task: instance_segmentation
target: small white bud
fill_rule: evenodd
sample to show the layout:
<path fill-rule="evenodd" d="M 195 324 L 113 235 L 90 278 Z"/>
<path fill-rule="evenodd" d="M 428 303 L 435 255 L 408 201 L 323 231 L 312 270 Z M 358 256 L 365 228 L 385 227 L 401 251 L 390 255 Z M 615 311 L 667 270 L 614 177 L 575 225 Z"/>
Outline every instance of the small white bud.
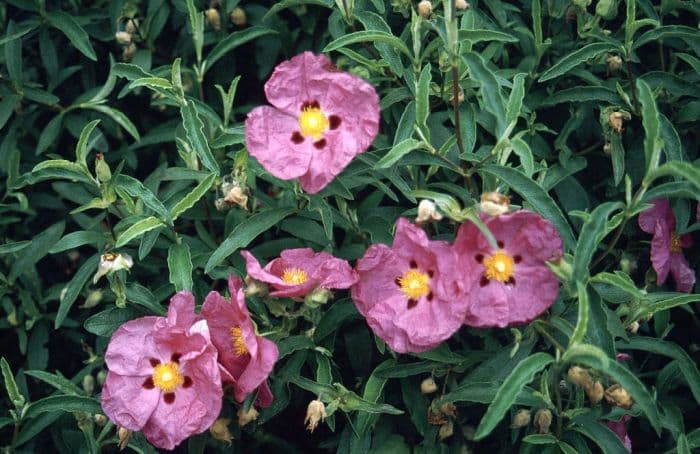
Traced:
<path fill-rule="evenodd" d="M 436 205 L 433 201 L 429 200 L 421 200 L 418 206 L 417 212 L 416 223 L 422 223 L 435 221 L 439 221 L 443 219 L 443 215 L 438 211 Z"/>
<path fill-rule="evenodd" d="M 431 17 L 432 13 L 432 5 L 430 1 L 428 0 L 422 0 L 418 5 L 417 9 L 420 16 L 425 19 L 429 19 Z"/>
<path fill-rule="evenodd" d="M 307 429 L 312 433 L 315 429 L 318 426 L 319 422 L 323 422 L 327 416 L 325 406 L 323 402 L 319 400 L 312 400 L 309 404 L 307 408 L 307 412 L 304 421 Z"/>
<path fill-rule="evenodd" d="M 125 31 L 119 31 L 115 33 L 115 38 L 118 43 L 122 45 L 127 45 L 131 44 L 132 40 L 132 34 Z"/>
<path fill-rule="evenodd" d="M 121 270 L 130 270 L 133 265 L 133 260 L 131 256 L 127 254 L 115 253 L 106 253 L 101 256 L 97 271 L 93 278 L 93 284 L 96 284 L 101 277 L 115 272 Z"/>
<path fill-rule="evenodd" d="M 481 211 L 491 216 L 496 216 L 510 212 L 510 200 L 508 196 L 497 192 L 486 192 L 481 195 L 480 208 Z"/>

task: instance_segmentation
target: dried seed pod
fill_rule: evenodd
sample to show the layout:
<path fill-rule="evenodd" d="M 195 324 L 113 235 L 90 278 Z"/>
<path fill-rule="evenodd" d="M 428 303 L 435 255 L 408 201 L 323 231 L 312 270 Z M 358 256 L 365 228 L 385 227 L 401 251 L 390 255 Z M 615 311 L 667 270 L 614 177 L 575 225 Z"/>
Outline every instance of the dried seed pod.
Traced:
<path fill-rule="evenodd" d="M 526 409 L 519 409 L 513 417 L 510 428 L 520 428 L 529 425 L 531 418 L 531 412 Z"/>
<path fill-rule="evenodd" d="M 326 410 L 323 402 L 319 400 L 312 400 L 309 404 L 307 408 L 307 412 L 304 420 L 307 430 L 312 433 L 315 429 L 318 426 L 319 422 L 323 422 L 327 416 Z"/>
<path fill-rule="evenodd" d="M 417 215 L 415 222 L 420 224 L 421 223 L 436 221 L 440 221 L 443 217 L 441 213 L 437 210 L 436 204 L 430 200 L 421 200 L 418 206 Z"/>
<path fill-rule="evenodd" d="M 452 436 L 454 432 L 454 427 L 452 421 L 448 421 L 440 427 L 438 435 L 440 441 L 443 441 L 448 438 Z"/>
<path fill-rule="evenodd" d="M 212 437 L 217 440 L 227 442 L 230 446 L 233 439 L 233 437 L 228 427 L 232 420 L 229 418 L 218 418 L 210 428 L 209 431 Z"/>
<path fill-rule="evenodd" d="M 221 27 L 221 21 L 219 11 L 215 8 L 210 8 L 205 11 L 205 15 L 208 21 L 212 28 L 216 31 L 220 31 Z"/>
<path fill-rule="evenodd" d="M 567 376 L 570 382 L 576 386 L 583 387 L 590 386 L 592 382 L 590 375 L 587 370 L 578 366 L 571 366 L 567 372 Z"/>
<path fill-rule="evenodd" d="M 552 414 L 550 410 L 546 409 L 541 409 L 536 412 L 533 424 L 537 433 L 541 434 L 545 434 L 549 433 L 550 428 L 552 420 Z"/>
<path fill-rule="evenodd" d="M 237 413 L 239 426 L 243 427 L 253 421 L 257 420 L 259 413 L 253 406 L 246 412 L 242 406 Z"/>
<path fill-rule="evenodd" d="M 422 395 L 423 394 L 430 394 L 434 393 L 438 389 L 437 385 L 432 377 L 424 379 L 421 383 L 420 387 Z"/>
<path fill-rule="evenodd" d="M 127 45 L 131 44 L 132 40 L 132 34 L 125 31 L 119 31 L 115 33 L 115 38 L 118 43 L 122 45 Z"/>
<path fill-rule="evenodd" d="M 247 17 L 245 12 L 241 7 L 237 7 L 230 13 L 229 18 L 231 22 L 235 25 L 239 27 L 244 27 L 247 23 Z"/>
<path fill-rule="evenodd" d="M 455 3 L 455 8 L 458 10 L 466 10 L 470 8 L 470 4 L 467 1 L 463 0 L 456 0 Z"/>
<path fill-rule="evenodd" d="M 430 18 L 432 14 L 432 5 L 430 1 L 428 0 L 422 0 L 418 5 L 417 9 L 420 16 L 425 19 L 430 19 Z"/>
<path fill-rule="evenodd" d="M 630 394 L 623 388 L 618 384 L 614 384 L 608 388 L 605 392 L 605 397 L 608 402 L 612 404 L 626 409 L 630 409 L 634 403 L 632 398 Z"/>
<path fill-rule="evenodd" d="M 604 392 L 603 387 L 600 381 L 595 381 L 584 388 L 584 389 L 590 400 L 592 405 L 596 405 L 602 400 Z"/>
<path fill-rule="evenodd" d="M 480 202 L 480 210 L 485 213 L 491 216 L 496 216 L 510 212 L 510 200 L 508 196 L 497 192 L 486 192 L 481 195 Z"/>

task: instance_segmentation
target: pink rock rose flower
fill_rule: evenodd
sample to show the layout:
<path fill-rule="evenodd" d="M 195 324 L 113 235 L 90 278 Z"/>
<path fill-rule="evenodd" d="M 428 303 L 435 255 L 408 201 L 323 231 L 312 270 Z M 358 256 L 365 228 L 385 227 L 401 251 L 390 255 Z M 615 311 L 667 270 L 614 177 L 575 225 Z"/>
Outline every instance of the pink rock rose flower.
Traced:
<path fill-rule="evenodd" d="M 606 426 L 616 434 L 620 439 L 623 443 L 628 452 L 632 453 L 632 445 L 631 440 L 627 432 L 626 423 L 632 418 L 628 415 L 624 415 L 619 421 L 605 421 Z"/>
<path fill-rule="evenodd" d="M 105 355 L 108 372 L 102 391 L 102 407 L 106 415 L 116 424 L 133 431 L 142 431 L 150 443 L 159 448 L 172 449 L 189 436 L 203 432 L 211 426 L 219 415 L 222 404 L 221 378 L 217 364 L 217 352 L 211 341 L 206 321 L 196 319 L 194 296 L 188 292 L 180 292 L 172 297 L 167 317 L 148 316 L 129 321 L 116 330 L 112 336 Z"/>
<path fill-rule="evenodd" d="M 357 280 L 357 276 L 347 261 L 337 258 L 326 252 L 315 253 L 311 248 L 298 248 L 281 251 L 280 257 L 271 261 L 262 269 L 258 261 L 248 250 L 241 252 L 246 261 L 248 275 L 257 280 L 271 285 L 274 290 L 269 295 L 277 297 L 302 297 L 316 289 L 345 289 L 351 287 Z"/>
<path fill-rule="evenodd" d="M 553 304 L 558 295 L 559 288 L 557 279 L 544 262 L 559 259 L 562 254 L 562 240 L 552 224 L 537 214 L 526 210 L 516 212 L 493 217 L 482 215 L 482 219 L 497 241 L 498 250 L 492 249 L 486 238 L 473 223 L 465 223 L 459 229 L 454 246 L 460 261 L 460 273 L 467 283 L 471 303 L 464 321 L 467 325 L 475 327 L 503 327 L 527 323 L 538 316 Z"/>
<path fill-rule="evenodd" d="M 368 149 L 378 132 L 379 120 L 379 102 L 377 93 L 371 85 L 359 77 L 337 70 L 325 56 L 304 52 L 278 65 L 265 85 L 266 97 L 273 106 L 259 106 L 249 113 L 246 122 L 246 145 L 249 151 L 269 173 L 283 180 L 299 178 L 301 186 L 307 193 L 317 193 L 347 166 L 354 156 Z"/>
<path fill-rule="evenodd" d="M 360 280 L 351 289 L 352 298 L 359 312 L 365 317 L 370 328 L 396 352 L 422 352 L 435 348 L 459 329 L 467 312 L 468 301 L 461 285 L 460 273 L 456 265 L 456 257 L 451 247 L 444 241 L 430 241 L 424 231 L 401 217 L 397 222 L 395 238 L 391 248 L 383 244 L 372 244 L 355 266 Z"/>
<path fill-rule="evenodd" d="M 219 353 L 219 361 L 223 383 L 232 383 L 236 400 L 242 402 L 251 393 L 258 390 L 257 403 L 259 407 L 267 407 L 273 402 L 273 396 L 266 381 L 279 355 L 277 345 L 272 341 L 255 334 L 255 330 L 246 305 L 241 280 L 236 276 L 230 275 L 228 284 L 231 297 L 231 303 L 217 292 L 213 291 L 208 294 L 202 307 L 201 314 L 206 320 L 210 328 L 212 341 Z"/>
<path fill-rule="evenodd" d="M 652 202 L 654 206 L 640 213 L 638 220 L 639 226 L 644 232 L 653 234 L 651 245 L 651 257 L 652 265 L 657 274 L 657 285 L 661 285 L 667 278 L 670 271 L 675 282 L 677 290 L 683 292 L 691 292 L 696 279 L 694 270 L 690 267 L 681 249 L 692 245 L 692 238 L 690 234 L 679 236 L 676 230 L 676 219 L 667 199 L 657 199 Z"/>

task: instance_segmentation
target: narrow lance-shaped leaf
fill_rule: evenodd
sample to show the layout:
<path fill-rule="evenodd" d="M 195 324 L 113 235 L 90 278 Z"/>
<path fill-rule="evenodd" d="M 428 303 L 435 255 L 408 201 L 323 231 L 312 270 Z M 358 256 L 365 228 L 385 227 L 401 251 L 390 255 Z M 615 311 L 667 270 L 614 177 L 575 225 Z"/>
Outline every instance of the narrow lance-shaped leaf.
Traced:
<path fill-rule="evenodd" d="M 86 157 L 88 152 L 87 147 L 89 137 L 92 132 L 100 121 L 101 120 L 94 120 L 87 124 L 83 129 L 81 133 L 75 150 L 76 156 L 76 162 L 83 166 L 87 169 L 87 161 Z"/>
<path fill-rule="evenodd" d="M 543 73 L 539 78 L 539 82 L 543 82 L 560 76 L 565 74 L 580 64 L 601 54 L 608 52 L 621 50 L 617 47 L 609 43 L 592 43 L 567 55 Z"/>
<path fill-rule="evenodd" d="M 60 11 L 46 13 L 46 19 L 50 25 L 62 31 L 76 48 L 87 57 L 93 61 L 97 61 L 97 57 L 91 43 L 88 35 L 85 31 L 72 16 Z"/>
<path fill-rule="evenodd" d="M 594 209 L 582 227 L 578 242 L 576 246 L 573 268 L 573 279 L 583 282 L 586 282 L 588 275 L 588 266 L 593 255 L 607 232 L 606 230 L 607 220 L 612 213 L 624 206 L 621 202 L 605 202 Z"/>
<path fill-rule="evenodd" d="M 653 94 L 648 84 L 643 79 L 638 79 L 637 84 L 642 113 L 642 121 L 645 133 L 644 142 L 644 150 L 646 161 L 646 175 L 648 175 L 658 167 L 661 151 L 663 143 L 660 137 L 660 123 L 659 114 Z"/>
<path fill-rule="evenodd" d="M 425 127 L 429 113 L 429 91 L 431 79 L 431 64 L 426 64 L 420 74 L 416 89 L 416 122 L 419 127 Z"/>
<path fill-rule="evenodd" d="M 404 156 L 410 152 L 423 146 L 423 142 L 412 138 L 408 138 L 400 142 L 390 149 L 374 166 L 375 169 L 381 169 L 390 167 L 399 161 Z"/>
<path fill-rule="evenodd" d="M 184 290 L 191 291 L 193 286 L 192 275 L 193 266 L 189 246 L 184 243 L 180 244 L 172 244 L 168 250 L 167 264 L 168 263 L 170 281 L 174 286 L 177 292 Z"/>
<path fill-rule="evenodd" d="M 181 113 L 183 121 L 183 125 L 189 142 L 201 161 L 202 165 L 212 172 L 218 175 L 220 171 L 219 165 L 213 156 L 204 132 L 204 125 L 200 119 L 193 101 L 185 99 L 181 107 Z"/>
<path fill-rule="evenodd" d="M 25 398 L 20 392 L 11 369 L 8 363 L 4 357 L 0 357 L 0 368 L 2 373 L 3 379 L 8 396 L 15 407 L 19 407 L 23 406 L 25 402 Z"/>
<path fill-rule="evenodd" d="M 91 276 L 95 274 L 100 258 L 100 254 L 95 254 L 83 263 L 74 276 L 65 288 L 65 292 L 60 299 L 59 309 L 58 309 L 54 323 L 54 329 L 58 329 L 62 324 L 81 291 Z"/>
<path fill-rule="evenodd" d="M 127 244 L 132 240 L 139 237 L 145 233 L 156 228 L 162 227 L 166 225 L 156 217 L 150 216 L 137 222 L 131 226 L 120 235 L 117 240 L 115 246 L 117 248 L 121 247 Z"/>
<path fill-rule="evenodd" d="M 173 206 L 170 212 L 170 214 L 173 220 L 177 219 L 180 215 L 196 204 L 207 192 L 217 178 L 217 174 L 210 174 L 203 179 L 195 188 Z"/>
<path fill-rule="evenodd" d="M 357 32 L 349 33 L 329 43 L 323 50 L 323 52 L 329 52 L 333 50 L 353 44 L 364 42 L 379 42 L 388 44 L 400 51 L 412 60 L 412 54 L 404 42 L 399 38 L 390 33 L 379 31 L 359 31 Z"/>
<path fill-rule="evenodd" d="M 576 327 L 569 340 L 569 346 L 571 346 L 582 342 L 586 333 L 588 327 L 589 313 L 589 297 L 586 285 L 580 281 L 576 281 L 576 285 L 578 298 L 578 315 Z"/>

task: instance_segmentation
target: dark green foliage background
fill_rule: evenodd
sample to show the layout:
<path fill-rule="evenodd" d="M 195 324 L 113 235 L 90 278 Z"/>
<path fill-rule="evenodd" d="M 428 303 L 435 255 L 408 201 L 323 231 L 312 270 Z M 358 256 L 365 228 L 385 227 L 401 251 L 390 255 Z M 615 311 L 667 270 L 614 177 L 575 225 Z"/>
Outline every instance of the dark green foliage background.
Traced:
<path fill-rule="evenodd" d="M 115 428 L 94 423 L 108 336 L 123 322 L 146 314 L 163 314 L 175 289 L 192 289 L 200 303 L 210 289 L 224 291 L 228 273 L 246 274 L 241 247 L 268 261 L 285 248 L 307 246 L 355 261 L 372 242 L 390 243 L 397 216 L 414 217 L 417 201 L 430 197 L 451 220 L 427 227 L 433 237 L 452 240 L 459 222 L 474 218 L 480 192 L 495 190 L 510 194 L 515 205 L 535 210 L 555 223 L 566 243 L 566 265 L 559 268 L 561 296 L 544 318 L 513 330 L 464 329 L 435 351 L 416 355 L 395 355 L 373 336 L 344 291 L 320 308 L 263 298 L 248 298 L 259 331 L 279 343 L 280 360 L 270 381 L 277 401 L 243 430 L 232 423 L 233 448 L 202 433 L 177 448 L 183 452 L 253 451 L 424 452 L 625 452 L 619 440 L 599 422 L 620 417 L 623 412 L 604 403 L 594 407 L 565 378 L 569 364 L 585 365 L 606 385 L 620 383 L 636 398 L 629 427 L 635 452 L 689 452 L 699 448 L 698 295 L 674 293 L 672 282 L 658 288 L 649 258 L 650 236 L 638 230 L 636 216 L 655 197 L 670 197 L 680 233 L 697 232 L 696 205 L 700 188 L 698 145 L 700 141 L 700 6 L 693 1 L 599 0 L 473 1 L 470 9 L 450 16 L 437 1 L 430 21 L 419 18 L 409 0 L 220 1 L 221 30 L 215 32 L 202 14 L 209 3 L 183 0 L 81 1 L 9 0 L 0 4 L 0 337 L 5 391 L 0 402 L 0 447 L 19 452 L 115 452 Z M 254 106 L 265 103 L 263 85 L 275 65 L 305 50 L 327 53 L 339 68 L 369 79 L 381 96 L 382 122 L 376 142 L 319 195 L 302 194 L 297 184 L 273 179 L 244 150 L 243 119 Z M 440 387 L 439 402 L 455 402 L 454 435 L 441 442 L 426 417 L 431 398 L 420 393 L 419 382 L 432 374 Z M 235 171 L 247 178 L 250 212 L 237 207 L 221 213 L 213 207 L 225 175 Z M 520 409 L 548 408 L 555 414 L 550 435 L 535 435 L 534 428 L 509 429 L 510 418 Z M 135 259 L 134 267 L 92 284 L 100 253 L 127 252 Z M 307 403 L 318 395 L 336 412 L 311 435 L 302 428 Z M 139 20 L 135 53 L 127 62 L 115 37 L 130 16 Z M 99 151 L 112 170 L 112 180 L 96 179 L 93 163 Z M 615 110 L 631 114 L 620 135 L 612 129 L 607 117 Z M 463 92 L 458 133 L 453 102 L 455 70 Z M 239 5 L 248 14 L 246 27 L 233 26 L 227 15 Z M 140 434 L 128 445 L 137 452 L 154 452 Z M 695 270 L 700 256 L 697 244 L 684 252 Z M 633 360 L 619 365 L 615 353 L 630 352 Z M 235 417 L 236 407 L 227 401 L 222 416 Z M 610 54 L 622 58 L 619 68 L 606 63 Z M 83 308 L 88 296 L 100 304 Z"/>

